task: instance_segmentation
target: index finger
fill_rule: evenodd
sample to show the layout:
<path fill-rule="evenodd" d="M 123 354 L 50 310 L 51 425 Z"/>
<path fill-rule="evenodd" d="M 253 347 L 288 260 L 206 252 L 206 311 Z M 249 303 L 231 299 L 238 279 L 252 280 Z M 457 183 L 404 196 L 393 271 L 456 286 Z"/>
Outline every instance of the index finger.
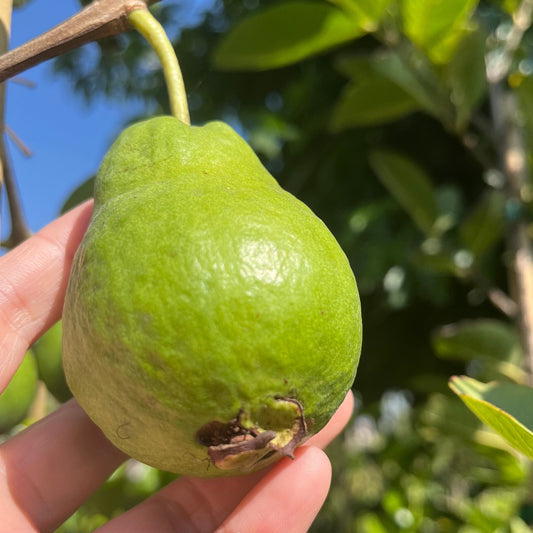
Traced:
<path fill-rule="evenodd" d="M 67 284 L 73 257 L 86 230 L 92 213 L 92 201 L 88 201 L 53 222 L 11 251 L 0 259 L 0 392 L 7 385 L 28 348 L 41 334 L 60 318 Z"/>

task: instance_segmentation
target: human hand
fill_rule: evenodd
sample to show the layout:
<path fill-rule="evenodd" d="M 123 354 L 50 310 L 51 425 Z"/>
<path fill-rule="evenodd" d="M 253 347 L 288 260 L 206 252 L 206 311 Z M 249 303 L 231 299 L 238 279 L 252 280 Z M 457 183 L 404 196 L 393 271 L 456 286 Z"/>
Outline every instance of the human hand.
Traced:
<path fill-rule="evenodd" d="M 326 497 L 331 477 L 330 463 L 322 450 L 342 429 L 351 415 L 354 400 L 350 393 L 327 426 L 295 452 L 295 461 L 285 458 L 269 469 L 242 477 L 207 479 L 181 477 L 138 505 L 99 529 L 99 533 L 194 532 L 298 533 L 307 531 Z M 75 401 L 71 400 L 46 417 L 4 443 L 0 448 L 0 533 L 53 531 L 85 501 L 127 457 L 110 444 Z M 60 318 L 67 283 L 73 256 L 88 225 L 93 203 L 87 202 L 57 220 L 0 259 L 0 391 L 5 388 L 30 345 Z"/>

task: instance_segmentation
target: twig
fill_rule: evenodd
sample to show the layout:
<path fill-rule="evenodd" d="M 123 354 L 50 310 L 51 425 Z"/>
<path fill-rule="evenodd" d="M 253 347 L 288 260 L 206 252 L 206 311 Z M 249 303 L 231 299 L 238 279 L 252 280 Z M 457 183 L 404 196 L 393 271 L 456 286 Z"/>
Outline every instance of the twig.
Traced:
<path fill-rule="evenodd" d="M 32 89 L 36 88 L 36 83 L 33 81 L 27 78 L 19 76 L 11 78 L 11 82 Z"/>
<path fill-rule="evenodd" d="M 508 296 L 505 292 L 500 289 L 496 287 L 491 287 L 486 290 L 487 296 L 490 302 L 505 315 L 510 318 L 515 318 L 518 314 L 518 307 L 515 301 Z"/>
<path fill-rule="evenodd" d="M 62 54 L 93 41 L 118 34 L 131 29 L 128 19 L 128 14 L 135 9 L 144 8 L 160 0 L 94 0 L 91 4 L 67 20 L 43 34 L 0 57 L 0 83 L 44 61 Z"/>
<path fill-rule="evenodd" d="M 31 150 L 14 131 L 7 123 L 5 126 L 5 132 L 17 147 L 26 157 L 30 157 L 32 154 Z"/>
<path fill-rule="evenodd" d="M 4 137 L 0 143 L 0 156 L 2 163 L 4 174 L 6 194 L 8 201 L 11 223 L 11 233 L 9 237 L 3 245 L 9 248 L 13 248 L 25 240 L 32 234 L 27 224 L 21 204 L 18 191 L 12 170 L 12 166 L 10 162 Z"/>

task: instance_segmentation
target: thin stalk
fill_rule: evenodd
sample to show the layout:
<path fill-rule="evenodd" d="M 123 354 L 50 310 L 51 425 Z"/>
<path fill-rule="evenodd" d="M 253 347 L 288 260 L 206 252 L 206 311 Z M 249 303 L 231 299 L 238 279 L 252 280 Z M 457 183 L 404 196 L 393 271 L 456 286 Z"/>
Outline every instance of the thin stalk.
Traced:
<path fill-rule="evenodd" d="M 142 34 L 152 47 L 158 56 L 162 66 L 168 91 L 172 115 L 187 124 L 190 124 L 190 119 L 185 87 L 179 63 L 173 47 L 164 29 L 161 25 L 151 14 L 147 9 L 142 8 L 133 10 L 129 13 L 128 17 L 130 24 Z"/>

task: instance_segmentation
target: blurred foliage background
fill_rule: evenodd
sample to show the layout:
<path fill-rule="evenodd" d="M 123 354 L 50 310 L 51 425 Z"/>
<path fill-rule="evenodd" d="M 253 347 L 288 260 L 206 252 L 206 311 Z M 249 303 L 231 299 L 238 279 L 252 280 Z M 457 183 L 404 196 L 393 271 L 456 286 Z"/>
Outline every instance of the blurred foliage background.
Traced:
<path fill-rule="evenodd" d="M 518 220 L 527 226 L 531 216 L 532 185 L 526 183 L 519 203 L 508 194 L 488 71 L 507 59 L 504 88 L 513 98 L 513 114 L 530 165 L 533 121 L 533 39 L 531 14 L 518 43 L 508 45 L 517 27 L 517 13 L 532 2 L 473 0 L 215 0 L 199 11 L 196 25 L 182 28 L 179 14 L 190 7 L 189 3 L 167 0 L 152 8 L 173 39 L 186 82 L 193 123 L 222 118 L 246 138 L 282 186 L 304 201 L 323 219 L 341 243 L 357 276 L 362 302 L 364 329 L 363 353 L 354 388 L 358 406 L 348 429 L 329 449 L 335 474 L 330 494 L 311 531 L 369 533 L 391 532 L 521 533 L 532 530 L 533 510 L 530 462 L 474 416 L 448 387 L 449 376 L 461 373 L 485 382 L 528 383 L 520 330 L 515 325 L 516 306 L 507 233 Z M 54 60 L 54 67 L 89 104 L 96 93 L 120 100 L 142 97 L 149 114 L 168 113 L 166 89 L 156 57 L 139 36 L 132 31 L 74 51 Z M 99 492 L 60 529 L 60 533 L 91 531 L 170 481 L 172 476 L 131 461 L 119 469 Z M 59 336 L 51 330 L 32 350 L 47 391 L 27 394 L 23 405 L 36 407 L 35 393 L 49 411 L 69 396 L 61 377 Z M 4 424 L 4 439 L 32 420 L 32 410 L 23 409 L 17 425 Z M 91 180 L 72 193 L 68 207 L 91 195 Z M 24 389 L 38 388 L 30 374 Z"/>

